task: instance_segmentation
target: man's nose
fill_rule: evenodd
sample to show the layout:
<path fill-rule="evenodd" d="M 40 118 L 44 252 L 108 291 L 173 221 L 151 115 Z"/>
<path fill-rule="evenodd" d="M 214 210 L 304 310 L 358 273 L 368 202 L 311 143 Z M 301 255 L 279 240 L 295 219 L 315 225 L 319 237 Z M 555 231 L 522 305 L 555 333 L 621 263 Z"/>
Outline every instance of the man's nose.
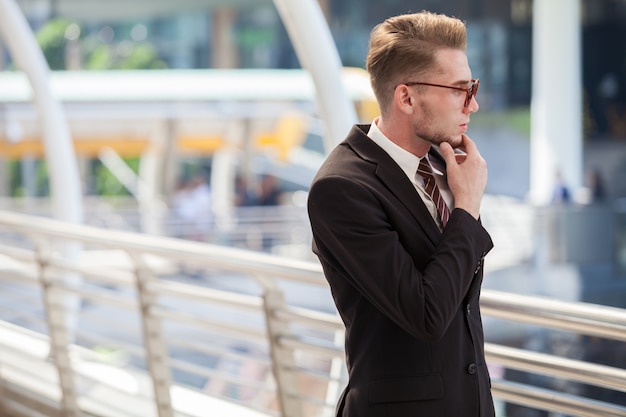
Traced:
<path fill-rule="evenodd" d="M 473 113 L 479 110 L 479 105 L 477 101 L 476 96 L 473 96 L 469 104 L 464 110 L 465 112 L 469 113 Z"/>

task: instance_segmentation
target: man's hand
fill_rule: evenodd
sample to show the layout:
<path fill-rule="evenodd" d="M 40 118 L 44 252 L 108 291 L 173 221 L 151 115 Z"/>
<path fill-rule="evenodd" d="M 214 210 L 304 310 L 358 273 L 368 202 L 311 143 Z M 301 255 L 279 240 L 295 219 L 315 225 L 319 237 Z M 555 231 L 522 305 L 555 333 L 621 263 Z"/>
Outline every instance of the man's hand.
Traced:
<path fill-rule="evenodd" d="M 480 154 L 474 142 L 467 135 L 462 135 L 462 142 L 459 148 L 465 152 L 465 155 L 456 155 L 450 144 L 445 142 L 440 144 L 440 150 L 446 162 L 446 166 L 448 185 L 455 199 L 455 207 L 463 209 L 470 213 L 477 220 L 480 214 L 480 205 L 487 181 L 488 175 L 486 162 Z"/>

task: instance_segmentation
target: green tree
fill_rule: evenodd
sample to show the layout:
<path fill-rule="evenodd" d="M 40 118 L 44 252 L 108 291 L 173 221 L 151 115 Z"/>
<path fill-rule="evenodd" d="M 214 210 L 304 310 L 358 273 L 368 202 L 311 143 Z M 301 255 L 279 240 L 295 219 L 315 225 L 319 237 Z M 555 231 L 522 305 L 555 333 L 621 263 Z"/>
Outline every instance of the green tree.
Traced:
<path fill-rule="evenodd" d="M 36 36 L 37 41 L 41 48 L 51 70 L 61 70 L 65 69 L 65 50 L 67 42 L 65 35 L 68 27 L 73 23 L 70 19 L 58 18 L 49 21 L 37 31 Z"/>
<path fill-rule="evenodd" d="M 119 62 L 119 69 L 163 69 L 167 68 L 166 63 L 159 58 L 156 50 L 152 44 L 142 43 L 137 43 L 132 46 L 132 52 Z"/>
<path fill-rule="evenodd" d="M 126 196 L 131 195 L 129 191 L 107 167 L 101 163 L 97 163 L 95 167 L 94 174 L 96 178 L 96 182 L 95 185 L 97 194 L 101 196 Z M 140 158 L 124 158 L 124 161 L 135 174 L 138 174 Z"/>
<path fill-rule="evenodd" d="M 145 69 L 164 69 L 168 67 L 165 62 L 159 58 L 156 50 L 152 44 L 146 43 L 138 43 L 127 41 L 114 44 L 100 44 L 93 49 L 87 56 L 85 64 L 85 69 L 94 70 L 122 70 Z"/>

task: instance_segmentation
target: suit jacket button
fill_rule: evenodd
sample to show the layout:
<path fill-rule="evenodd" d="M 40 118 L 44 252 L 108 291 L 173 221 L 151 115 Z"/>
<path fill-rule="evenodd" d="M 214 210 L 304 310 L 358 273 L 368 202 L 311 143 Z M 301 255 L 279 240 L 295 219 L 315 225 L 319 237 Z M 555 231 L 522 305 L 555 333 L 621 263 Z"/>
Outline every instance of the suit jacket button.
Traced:
<path fill-rule="evenodd" d="M 472 375 L 476 374 L 477 370 L 477 367 L 475 363 L 472 363 L 468 365 L 467 370 L 468 374 Z"/>
<path fill-rule="evenodd" d="M 471 311 L 471 307 L 469 303 L 466 306 L 466 312 L 468 316 L 470 315 Z"/>

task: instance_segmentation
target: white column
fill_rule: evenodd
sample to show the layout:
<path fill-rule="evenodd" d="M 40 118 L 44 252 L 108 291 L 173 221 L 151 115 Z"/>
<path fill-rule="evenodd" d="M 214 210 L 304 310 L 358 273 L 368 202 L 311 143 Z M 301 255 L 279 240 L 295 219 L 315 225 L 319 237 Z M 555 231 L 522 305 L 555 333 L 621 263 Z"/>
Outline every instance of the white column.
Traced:
<path fill-rule="evenodd" d="M 53 216 L 69 222 L 79 223 L 83 221 L 82 194 L 77 161 L 74 154 L 71 137 L 62 107 L 54 98 L 49 83 L 49 69 L 44 57 L 26 20 L 14 0 L 0 0 L 0 35 L 6 43 L 17 65 L 27 76 L 32 87 L 34 100 L 42 126 L 42 131 L 44 140 L 49 171 Z"/>
<path fill-rule="evenodd" d="M 166 154 L 169 144 L 176 139 L 171 136 L 171 123 L 169 119 L 163 119 L 155 122 L 152 130 L 148 148 L 141 156 L 139 167 L 138 179 L 137 198 L 140 215 L 141 227 L 142 232 L 152 234 L 161 235 L 164 231 L 163 223 L 167 208 L 166 202 L 162 199 Z"/>
<path fill-rule="evenodd" d="M 575 193 L 582 185 L 582 102 L 580 0 L 540 0 L 534 2 L 533 19 L 533 58 L 531 116 L 530 175 L 530 198 L 533 203 L 540 205 L 549 203 L 554 185 L 557 171 L 559 172 L 569 189 Z"/>
<path fill-rule="evenodd" d="M 34 101 L 41 124 L 49 171 L 50 190 L 52 207 L 52 217 L 72 223 L 83 223 L 83 210 L 82 191 L 77 160 L 75 156 L 69 129 L 62 107 L 55 99 L 51 90 L 49 80 L 49 68 L 32 32 L 24 16 L 14 0 L 0 0 L 0 36 L 5 42 L 18 67 L 25 73 L 32 87 Z M 80 297 L 72 294 L 58 296 L 66 308 L 65 320 L 68 333 L 68 340 L 72 341 L 77 324 L 78 317 L 77 312 L 80 307 Z M 76 242 L 59 243 L 56 248 L 67 260 L 77 260 L 82 250 L 81 245 Z M 76 273 L 66 272 L 63 280 L 70 285 L 80 285 L 81 279 Z"/>
<path fill-rule="evenodd" d="M 333 39 L 325 19 L 318 3 L 314 0 L 273 0 L 293 44 L 302 67 L 310 72 L 315 85 L 317 102 L 326 128 L 324 142 L 327 152 L 344 138 L 353 124 L 357 123 L 357 116 L 352 101 L 348 96 L 341 79 L 342 64 Z"/>
<path fill-rule="evenodd" d="M 214 9 L 212 13 L 212 31 L 211 35 L 213 55 L 212 66 L 216 68 L 238 68 L 237 48 L 233 34 L 233 29 L 237 15 L 236 9 L 231 6 L 221 6 Z"/>

